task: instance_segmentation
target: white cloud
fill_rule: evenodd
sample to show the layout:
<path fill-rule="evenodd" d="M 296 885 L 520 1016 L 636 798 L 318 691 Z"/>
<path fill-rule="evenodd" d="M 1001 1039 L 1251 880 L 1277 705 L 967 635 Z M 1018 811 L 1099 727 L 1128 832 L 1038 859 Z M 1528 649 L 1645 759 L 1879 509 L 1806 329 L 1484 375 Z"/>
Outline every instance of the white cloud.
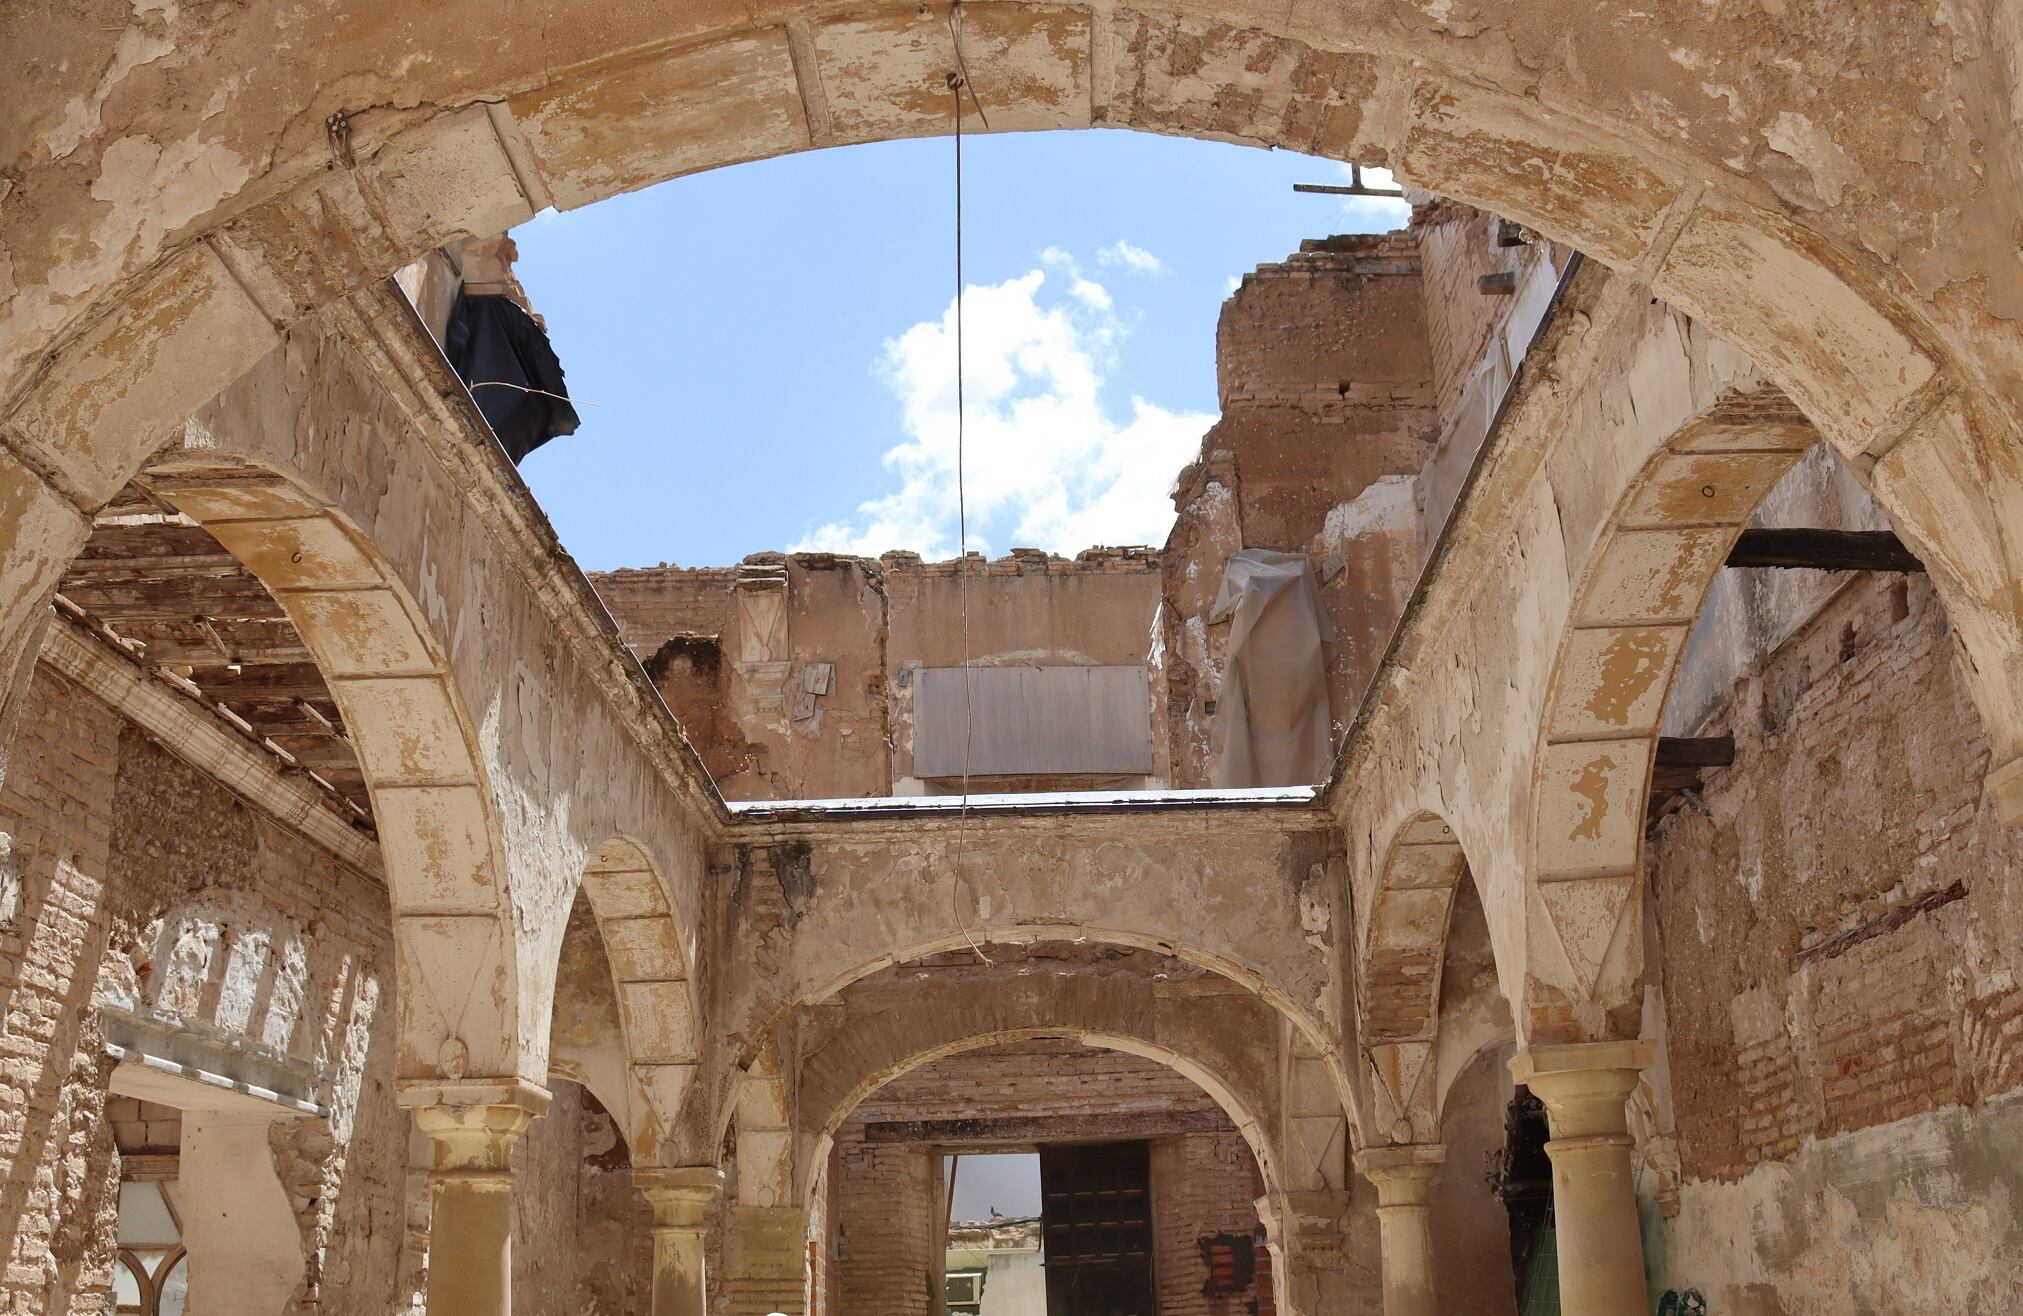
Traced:
<path fill-rule="evenodd" d="M 1070 554 L 1095 544 L 1163 543 L 1174 517 L 1168 491 L 1175 473 L 1195 456 L 1201 436 L 1215 418 L 1207 413 L 1176 412 L 1133 396 L 1127 416 L 1111 415 L 1101 391 L 1119 368 L 1119 349 L 1127 332 L 1108 289 L 1083 277 L 1067 254 L 1049 249 L 1038 268 L 1004 283 L 968 288 L 965 307 L 965 462 L 970 548 L 990 553 L 1025 545 Z M 867 554 L 908 548 L 932 559 L 952 555 L 957 545 L 956 416 L 953 303 L 937 319 L 922 321 L 886 343 L 876 371 L 897 399 L 905 439 L 882 456 L 891 481 L 888 492 L 859 506 L 854 515 L 813 529 L 796 549 Z"/>
<path fill-rule="evenodd" d="M 1340 232 L 1380 233 L 1403 227 L 1409 220 L 1412 208 L 1408 202 L 1399 198 L 1342 196 L 1336 219 Z M 1398 183 L 1388 169 L 1367 166 L 1360 173 L 1365 186 L 1381 188 L 1397 187 Z M 1352 182 L 1355 172 L 1349 163 L 1341 163 L 1338 167 L 1344 183 Z"/>
<path fill-rule="evenodd" d="M 1226 297 L 1234 295 L 1242 285 L 1242 276 L 1236 275 L 1231 275 L 1226 278 L 1225 291 Z"/>
<path fill-rule="evenodd" d="M 1125 240 L 1121 239 L 1097 252 L 1097 262 L 1104 266 L 1120 266 L 1132 273 L 1148 276 L 1156 276 L 1166 272 L 1166 267 L 1156 255 Z"/>

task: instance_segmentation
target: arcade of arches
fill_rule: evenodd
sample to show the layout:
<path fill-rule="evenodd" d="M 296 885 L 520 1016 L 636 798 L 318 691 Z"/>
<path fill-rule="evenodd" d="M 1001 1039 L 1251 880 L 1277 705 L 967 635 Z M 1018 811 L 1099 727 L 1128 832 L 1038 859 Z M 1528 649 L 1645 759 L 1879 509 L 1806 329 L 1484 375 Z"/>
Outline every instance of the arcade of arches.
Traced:
<path fill-rule="evenodd" d="M 0 777 L 0 1312 L 438 1313 L 1349 1313 L 2009 1311 L 2023 1287 L 2023 213 L 2023 11 L 2008 0 L 1713 0 L 1687 7 L 1580 0 L 894 4 L 886 0 L 327 7 L 59 0 L 0 13 Z M 947 562 L 805 554 L 586 576 L 562 550 L 441 345 L 458 297 L 523 297 L 505 232 L 538 212 L 779 153 L 941 131 L 953 25 L 998 129 L 1113 127 L 1230 140 L 1391 167 L 1416 204 L 1398 233 L 1317 238 L 1241 281 L 1217 326 L 1221 416 L 1178 481 L 1165 545 Z M 1038 1226 L 951 1220 L 942 1157 L 1012 1147 L 1049 1166 Z M 949 1284 L 960 1248 L 992 1257 L 976 1293 Z M 1037 1305 L 1017 1307 L 1019 1249 L 1040 1254 Z M 952 751 L 953 698 L 976 711 L 968 749 Z M 966 675 L 953 600 L 977 600 Z M 956 799 L 966 754 L 983 798 Z"/>

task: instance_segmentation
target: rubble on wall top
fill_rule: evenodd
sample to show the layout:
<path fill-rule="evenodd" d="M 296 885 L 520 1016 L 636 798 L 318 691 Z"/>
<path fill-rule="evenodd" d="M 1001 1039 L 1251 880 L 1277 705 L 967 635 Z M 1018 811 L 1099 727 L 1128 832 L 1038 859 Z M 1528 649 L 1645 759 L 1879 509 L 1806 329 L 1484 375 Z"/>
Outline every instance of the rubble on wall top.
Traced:
<path fill-rule="evenodd" d="M 980 553 L 970 552 L 964 558 L 927 562 L 911 551 L 882 554 L 880 561 L 886 571 L 950 577 L 965 573 L 998 576 L 1071 574 L 1153 571 L 1159 570 L 1160 550 L 1149 546 L 1097 546 L 1082 550 L 1072 559 L 1034 548 L 1015 548 L 1001 558 L 987 559 Z"/>
<path fill-rule="evenodd" d="M 955 577 L 960 564 L 966 573 L 989 576 L 1058 575 L 1153 572 L 1159 571 L 1161 550 L 1147 545 L 1096 546 L 1079 551 L 1072 559 L 1037 548 L 1016 547 L 1000 558 L 990 559 L 975 551 L 963 558 L 929 562 L 910 550 L 891 550 L 875 558 L 825 552 L 754 552 L 732 567 L 686 567 L 664 563 L 657 566 L 627 567 L 589 574 L 593 583 L 642 584 L 661 578 L 713 583 L 729 588 L 738 584 L 783 578 L 789 566 L 813 572 L 856 568 L 871 576 L 899 574 Z"/>
<path fill-rule="evenodd" d="M 1417 237 L 1411 229 L 1403 229 L 1381 234 L 1341 234 L 1302 240 L 1298 251 L 1279 262 L 1264 263 L 1243 277 L 1237 296 L 1255 280 L 1333 276 L 1348 274 L 1371 276 L 1418 276 L 1421 272 Z"/>
<path fill-rule="evenodd" d="M 951 1221 L 949 1227 L 950 1247 L 989 1250 L 1038 1248 L 1042 1225 L 1040 1217 L 997 1217 L 986 1221 Z"/>

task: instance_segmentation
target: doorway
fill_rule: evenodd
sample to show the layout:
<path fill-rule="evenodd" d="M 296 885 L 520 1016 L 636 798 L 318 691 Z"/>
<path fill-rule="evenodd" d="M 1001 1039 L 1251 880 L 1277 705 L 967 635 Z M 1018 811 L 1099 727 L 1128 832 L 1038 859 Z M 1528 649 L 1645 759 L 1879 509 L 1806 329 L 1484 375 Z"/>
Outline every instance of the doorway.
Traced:
<path fill-rule="evenodd" d="M 1149 1143 L 1138 1141 L 1041 1147 L 1040 1168 L 1048 1316 L 1155 1316 Z"/>

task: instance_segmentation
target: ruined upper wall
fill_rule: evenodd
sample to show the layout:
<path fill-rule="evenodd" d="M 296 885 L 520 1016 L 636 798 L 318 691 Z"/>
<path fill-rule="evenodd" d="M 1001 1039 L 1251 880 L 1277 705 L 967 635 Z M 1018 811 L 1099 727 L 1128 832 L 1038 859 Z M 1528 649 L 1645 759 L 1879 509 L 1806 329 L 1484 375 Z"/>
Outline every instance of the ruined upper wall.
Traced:
<path fill-rule="evenodd" d="M 1168 656 L 1166 708 L 1176 787 L 1218 782 L 1230 627 L 1210 618 L 1231 557 L 1244 548 L 1300 553 L 1310 560 L 1334 643 L 1324 653 L 1332 742 L 1352 718 L 1509 380 L 1548 301 L 1564 256 L 1498 217 L 1449 201 L 1421 196 L 1408 229 L 1382 235 L 1342 235 L 1304 242 L 1299 252 L 1248 274 L 1223 309 L 1218 328 L 1218 378 L 1225 411 L 1176 485 L 1177 520 L 1164 552 L 1163 640 Z"/>
<path fill-rule="evenodd" d="M 730 799 L 838 798 L 922 793 L 940 788 L 915 774 L 914 677 L 920 670 L 961 666 L 1057 668 L 1145 667 L 1159 595 L 1156 555 L 1149 549 L 1091 549 L 1072 561 L 1033 550 L 1017 550 L 1003 559 L 930 563 L 900 551 L 876 560 L 827 554 L 757 554 L 733 568 L 634 568 L 595 577 L 601 597 Z M 1085 783 L 1065 777 L 1009 784 L 1041 789 Z M 1158 778 L 1164 744 L 1154 735 L 1155 763 L 1149 778 Z"/>
<path fill-rule="evenodd" d="M 1283 261 L 1261 265 L 1245 276 L 1221 309 L 1217 329 L 1218 394 L 1225 410 L 1234 405 L 1290 405 L 1327 413 L 1353 405 L 1421 401 L 1429 378 L 1418 237 L 1412 230 L 1379 234 L 1347 234 L 1308 240 Z"/>
<path fill-rule="evenodd" d="M 1071 562 L 1023 549 L 995 562 L 929 563 L 902 551 L 874 560 L 821 554 L 757 554 L 736 568 L 633 568 L 598 576 L 598 590 L 730 799 L 912 794 L 947 788 L 916 760 L 916 671 L 960 665 L 1145 669 L 1152 758 L 1147 771 L 991 777 L 987 789 L 1211 784 L 1220 750 L 1215 731 L 1228 627 L 1208 620 L 1230 556 L 1244 547 L 1305 553 L 1311 560 L 1334 642 L 1325 654 L 1331 720 L 1346 724 L 1414 586 L 1427 548 L 1504 385 L 1558 274 L 1551 251 L 1497 218 L 1448 202 L 1421 204 L 1409 231 L 1324 237 L 1248 274 L 1221 310 L 1218 327 L 1218 384 L 1225 411 L 1176 485 L 1177 521 L 1164 549 L 1092 549 Z"/>

